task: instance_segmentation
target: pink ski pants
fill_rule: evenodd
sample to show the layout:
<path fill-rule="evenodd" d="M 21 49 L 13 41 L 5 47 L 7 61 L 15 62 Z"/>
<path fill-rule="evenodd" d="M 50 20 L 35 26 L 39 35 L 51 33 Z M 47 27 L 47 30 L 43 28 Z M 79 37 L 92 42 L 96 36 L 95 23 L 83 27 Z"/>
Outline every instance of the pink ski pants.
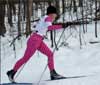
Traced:
<path fill-rule="evenodd" d="M 19 60 L 17 61 L 13 69 L 15 70 L 13 71 L 16 71 L 24 64 L 30 59 L 35 52 L 37 50 L 44 54 L 48 57 L 48 66 L 50 70 L 53 70 L 54 68 L 54 62 L 53 57 L 53 53 L 43 41 L 43 37 L 35 33 L 33 34 L 32 34 L 27 42 L 27 47 L 23 57 Z"/>

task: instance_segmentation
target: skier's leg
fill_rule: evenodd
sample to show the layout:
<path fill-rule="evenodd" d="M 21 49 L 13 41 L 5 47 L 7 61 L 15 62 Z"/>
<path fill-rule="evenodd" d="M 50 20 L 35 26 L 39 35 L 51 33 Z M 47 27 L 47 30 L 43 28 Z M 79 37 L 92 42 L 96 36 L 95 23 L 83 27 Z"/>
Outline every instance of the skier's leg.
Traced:
<path fill-rule="evenodd" d="M 31 46 L 29 47 L 27 47 L 23 57 L 19 60 L 17 61 L 14 67 L 13 66 L 14 71 L 16 71 L 25 63 L 30 59 L 35 52 L 36 50 L 36 48 L 32 48 Z"/>
<path fill-rule="evenodd" d="M 18 61 L 17 62 L 14 67 L 14 69 L 13 67 L 14 71 L 16 71 L 25 63 L 30 59 L 40 45 L 41 41 L 42 40 L 37 39 L 39 40 L 33 39 L 29 39 L 28 41 L 26 50 L 23 57 Z M 36 38 L 37 37 L 38 39 L 38 36 L 34 37 Z"/>
<path fill-rule="evenodd" d="M 18 61 L 17 62 L 12 70 L 8 71 L 7 73 L 8 77 L 11 82 L 14 82 L 14 76 L 17 71 L 22 65 L 28 61 L 37 49 L 39 47 L 42 40 L 43 39 L 39 36 L 35 34 L 35 35 L 30 37 L 27 43 L 27 47 L 23 57 Z"/>
<path fill-rule="evenodd" d="M 51 80 L 60 79 L 67 78 L 60 75 L 55 71 L 54 64 L 53 53 L 44 42 L 42 42 L 39 48 L 38 49 L 38 50 L 47 56 L 48 56 L 48 66 L 50 70 L 50 76 Z"/>
<path fill-rule="evenodd" d="M 43 41 L 42 40 L 40 47 L 38 49 L 41 53 L 45 54 L 48 58 L 48 66 L 50 70 L 50 71 L 54 69 L 54 64 L 53 53 Z"/>

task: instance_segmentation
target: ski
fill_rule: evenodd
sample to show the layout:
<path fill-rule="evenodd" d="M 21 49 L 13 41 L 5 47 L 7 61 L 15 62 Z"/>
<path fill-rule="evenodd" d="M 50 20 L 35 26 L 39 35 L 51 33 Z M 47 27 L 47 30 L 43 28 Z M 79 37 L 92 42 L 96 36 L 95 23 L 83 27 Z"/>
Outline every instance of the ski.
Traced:
<path fill-rule="evenodd" d="M 66 77 L 57 79 L 51 80 L 49 79 L 44 81 L 52 81 L 65 79 L 69 79 L 80 78 L 89 77 L 87 76 L 69 76 L 71 77 Z"/>
<path fill-rule="evenodd" d="M 84 76 L 73 76 L 65 77 L 57 79 L 51 80 L 52 79 L 44 80 L 45 81 L 55 81 L 68 79 L 74 79 L 78 78 L 76 79 L 80 78 L 89 77 L 86 75 L 82 75 Z M 16 82 L 14 83 L 3 83 L 0 85 L 37 85 L 37 83 L 23 83 L 25 82 L 21 83 Z M 44 85 L 44 83 L 40 83 L 39 85 Z"/>
<path fill-rule="evenodd" d="M 37 83 L 26 83 L 22 82 L 24 83 L 4 83 L 0 84 L 1 85 L 38 85 Z M 41 85 L 46 85 L 43 83 L 38 84 Z"/>
<path fill-rule="evenodd" d="M 0 84 L 3 85 L 36 85 L 32 83 L 2 83 L 4 84 Z"/>

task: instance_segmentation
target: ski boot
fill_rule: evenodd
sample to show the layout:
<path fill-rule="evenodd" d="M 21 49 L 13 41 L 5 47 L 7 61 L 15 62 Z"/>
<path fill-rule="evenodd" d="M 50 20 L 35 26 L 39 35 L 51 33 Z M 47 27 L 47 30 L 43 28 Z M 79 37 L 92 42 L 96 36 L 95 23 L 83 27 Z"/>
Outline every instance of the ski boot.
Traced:
<path fill-rule="evenodd" d="M 64 79 L 67 77 L 62 76 L 55 72 L 57 71 L 53 70 L 51 71 L 50 72 L 51 80 L 55 80 Z"/>
<path fill-rule="evenodd" d="M 14 79 L 14 76 L 16 72 L 13 70 L 11 70 L 7 72 L 7 75 L 9 79 L 11 82 L 12 83 L 16 83 Z"/>

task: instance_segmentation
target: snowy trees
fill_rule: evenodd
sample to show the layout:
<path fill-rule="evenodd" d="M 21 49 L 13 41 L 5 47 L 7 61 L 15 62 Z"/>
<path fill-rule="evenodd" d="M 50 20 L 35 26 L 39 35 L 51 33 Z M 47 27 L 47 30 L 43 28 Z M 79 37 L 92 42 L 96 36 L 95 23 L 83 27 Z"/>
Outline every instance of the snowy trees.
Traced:
<path fill-rule="evenodd" d="M 14 17 L 12 16 L 17 16 L 18 18 L 18 33 L 19 35 L 22 30 L 21 26 L 20 28 L 20 23 L 22 22 L 22 18 L 23 16 L 23 21 L 27 22 L 26 23 L 26 28 L 24 32 L 25 32 L 27 36 L 29 32 L 30 35 L 31 29 L 31 17 L 33 20 L 32 16 L 33 17 L 35 18 L 37 16 L 39 15 L 39 11 L 38 14 L 37 13 L 38 12 L 32 10 L 37 10 L 37 11 L 41 10 L 41 15 L 42 17 L 45 13 L 45 10 L 48 4 L 47 3 L 49 3 L 49 4 L 52 3 L 57 7 L 58 13 L 60 16 L 63 10 L 64 10 L 65 12 L 68 11 L 69 7 L 71 12 L 72 9 L 74 13 L 79 12 L 83 12 L 81 13 L 84 15 L 81 16 L 85 18 L 84 14 L 85 16 L 86 12 L 90 12 L 88 11 L 92 12 L 92 16 L 95 9 L 95 11 L 96 11 L 94 15 L 97 17 L 96 19 L 95 17 L 95 22 L 98 17 L 99 15 L 98 16 L 97 12 L 100 13 L 100 1 L 98 0 L 69 0 L 71 1 L 67 0 L 60 0 L 62 1 L 56 0 L 16 0 L 18 1 L 14 0 L 0 0 L 0 8 L 2 12 L 0 14 L 2 17 L 1 23 L 4 23 L 4 18 L 6 13 L 6 17 L 8 17 L 8 22 L 11 27 L 12 27 L 14 22 L 13 22 L 12 18 Z M 5 25 L 2 24 L 0 28 L 2 28 L 0 34 L 1 32 L 1 36 L 4 31 L 4 33 L 6 32 L 5 29 Z M 91 4 L 91 9 L 90 8 L 89 10 L 89 5 Z M 36 16 L 34 17 L 34 14 L 36 13 L 37 15 Z M 80 6 L 82 9 L 79 10 Z M 64 5 L 62 4 L 60 3 L 64 3 Z M 95 29 L 95 33 L 96 33 L 96 29 Z M 34 8 L 38 7 L 37 8 L 37 9 Z M 63 8 L 63 9 L 62 11 L 61 9 Z M 89 13 L 90 17 L 91 15 Z M 86 15 L 86 16 L 87 17 L 88 15 Z M 89 11 L 91 10 L 93 11 Z M 36 12 L 34 13 L 32 12 Z M 96 26 L 94 27 L 96 28 Z M 96 36 L 98 35 L 94 35 Z"/>
<path fill-rule="evenodd" d="M 100 20 L 100 0 L 0 0 L 0 10 L 3 12 L 0 12 L 0 35 L 4 36 L 5 32 L 6 34 L 6 30 L 9 27 L 5 26 L 5 17 L 7 17 L 7 20 L 9 24 L 10 28 L 10 33 L 16 34 L 16 36 L 22 35 L 25 34 L 26 36 L 30 35 L 30 34 L 34 29 L 32 24 L 37 21 L 38 21 L 39 17 L 45 15 L 46 13 L 46 7 L 49 5 L 47 4 L 52 4 L 56 6 L 57 7 L 58 15 L 59 15 L 58 19 L 61 18 L 62 18 L 62 22 L 67 21 L 75 21 L 81 23 L 82 33 L 86 33 L 88 29 L 87 28 L 87 23 L 91 21 L 91 22 L 95 22 L 94 31 L 95 37 L 98 37 L 98 27 L 97 25 L 98 21 L 96 20 Z M 55 42 L 55 47 L 56 45 L 57 48 L 55 40 L 56 38 L 55 36 L 53 40 L 52 38 L 52 48 L 54 45 L 53 45 Z M 51 38 L 53 35 L 53 34 L 56 35 L 55 32 L 51 34 Z M 66 20 L 66 16 L 68 17 Z M 12 33 L 15 32 L 17 33 Z M 55 22 L 57 22 L 56 20 Z"/>

